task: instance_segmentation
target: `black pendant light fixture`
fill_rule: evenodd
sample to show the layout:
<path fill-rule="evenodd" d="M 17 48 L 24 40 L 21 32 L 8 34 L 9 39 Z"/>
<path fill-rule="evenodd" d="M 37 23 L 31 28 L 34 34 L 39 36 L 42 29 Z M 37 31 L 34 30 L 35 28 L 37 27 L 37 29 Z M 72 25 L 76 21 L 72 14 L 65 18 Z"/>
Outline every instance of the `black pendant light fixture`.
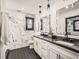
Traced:
<path fill-rule="evenodd" d="M 42 13 L 41 8 L 43 6 L 39 5 L 39 10 L 40 8 L 39 13 L 40 15 Z"/>
<path fill-rule="evenodd" d="M 42 12 L 40 9 L 39 11 L 40 15 Z"/>
<path fill-rule="evenodd" d="M 49 0 L 46 1 L 48 1 L 47 8 L 47 9 L 51 9 L 50 8 Z"/>
<path fill-rule="evenodd" d="M 52 34 L 51 25 L 51 20 L 50 9 L 50 2 L 51 1 L 47 0 L 48 4 L 47 5 L 47 9 L 49 13 L 49 34 Z"/>
<path fill-rule="evenodd" d="M 50 4 L 48 4 L 47 7 L 47 9 L 50 8 Z"/>

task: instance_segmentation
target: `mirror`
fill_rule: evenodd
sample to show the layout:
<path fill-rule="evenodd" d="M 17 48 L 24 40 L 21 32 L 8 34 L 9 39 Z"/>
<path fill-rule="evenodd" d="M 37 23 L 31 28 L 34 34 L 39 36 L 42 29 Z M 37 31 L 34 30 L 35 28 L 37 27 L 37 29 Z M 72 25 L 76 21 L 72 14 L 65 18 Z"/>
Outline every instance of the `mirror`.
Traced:
<path fill-rule="evenodd" d="M 73 25 L 74 29 L 72 30 L 77 31 L 79 31 L 79 19 L 73 21 Z"/>
<path fill-rule="evenodd" d="M 43 28 L 43 19 L 41 19 L 40 21 L 41 23 L 41 27 L 40 29 L 42 32 Z"/>
<path fill-rule="evenodd" d="M 49 17 L 47 16 L 45 16 L 41 18 L 40 21 L 40 31 L 46 33 L 44 32 L 48 33 L 49 31 Z"/>
<path fill-rule="evenodd" d="M 75 16 L 74 16 L 66 18 L 66 35 L 72 35 L 76 36 L 79 35 L 79 15 Z"/>
<path fill-rule="evenodd" d="M 32 17 L 26 17 L 26 30 L 34 30 L 34 18 Z"/>
<path fill-rule="evenodd" d="M 57 10 L 56 15 L 56 21 L 57 25 L 56 28 L 57 26 L 56 30 L 57 34 L 60 34 L 65 35 L 66 33 L 65 29 L 66 30 L 65 22 L 65 18 L 71 17 L 72 16 L 79 15 L 79 1 L 78 1 L 73 3 L 73 7 L 72 8 L 72 4 L 67 5 L 68 7 L 69 8 L 64 7 L 60 9 Z M 79 35 L 75 32 L 77 31 L 78 31 L 79 27 L 78 29 L 78 26 L 75 25 L 78 25 L 79 21 L 77 21 L 77 22 L 75 21 L 79 19 L 73 18 L 69 19 L 71 18 L 67 19 L 68 23 L 69 22 L 68 26 L 69 24 L 68 29 L 68 31 L 73 31 L 74 30 L 75 31 L 74 33 L 76 33 L 72 35 L 76 35 L 76 34 Z M 73 34 L 70 32 L 68 32 L 69 35 Z M 75 19 L 75 20 L 74 21 L 74 19 Z M 74 28 L 73 27 L 74 25 Z M 72 29 L 72 30 L 71 30 L 71 29 Z"/>

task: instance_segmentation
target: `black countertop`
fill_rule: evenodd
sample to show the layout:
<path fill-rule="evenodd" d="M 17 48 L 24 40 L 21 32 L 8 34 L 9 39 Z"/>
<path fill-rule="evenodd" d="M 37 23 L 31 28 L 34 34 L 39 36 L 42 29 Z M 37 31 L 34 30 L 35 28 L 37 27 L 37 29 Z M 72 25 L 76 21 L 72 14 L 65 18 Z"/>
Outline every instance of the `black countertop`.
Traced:
<path fill-rule="evenodd" d="M 33 37 L 35 37 L 46 41 L 57 45 L 65 48 L 70 50 L 79 54 L 79 46 L 74 45 L 72 46 L 61 44 L 57 42 L 55 41 L 57 40 L 54 40 L 51 38 L 44 37 L 40 35 L 36 36 Z"/>

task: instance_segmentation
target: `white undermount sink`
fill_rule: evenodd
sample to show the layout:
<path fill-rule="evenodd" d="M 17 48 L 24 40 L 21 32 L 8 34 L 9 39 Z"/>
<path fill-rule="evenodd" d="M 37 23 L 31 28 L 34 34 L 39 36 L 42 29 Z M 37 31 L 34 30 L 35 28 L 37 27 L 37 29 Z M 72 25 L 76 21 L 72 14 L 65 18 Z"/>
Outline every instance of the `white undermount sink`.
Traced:
<path fill-rule="evenodd" d="M 61 41 L 56 41 L 56 43 L 69 46 L 74 46 L 74 44 L 72 43 Z"/>

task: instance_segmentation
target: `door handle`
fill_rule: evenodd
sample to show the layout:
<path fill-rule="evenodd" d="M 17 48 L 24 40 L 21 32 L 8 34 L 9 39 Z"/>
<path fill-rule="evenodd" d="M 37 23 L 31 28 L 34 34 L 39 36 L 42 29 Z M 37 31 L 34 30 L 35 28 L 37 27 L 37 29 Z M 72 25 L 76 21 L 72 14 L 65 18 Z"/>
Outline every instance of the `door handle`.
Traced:
<path fill-rule="evenodd" d="M 60 59 L 60 55 L 57 54 L 57 59 Z"/>
<path fill-rule="evenodd" d="M 57 53 L 57 59 L 59 59 L 59 55 Z"/>
<path fill-rule="evenodd" d="M 57 57 L 60 59 L 60 55 Z"/>

